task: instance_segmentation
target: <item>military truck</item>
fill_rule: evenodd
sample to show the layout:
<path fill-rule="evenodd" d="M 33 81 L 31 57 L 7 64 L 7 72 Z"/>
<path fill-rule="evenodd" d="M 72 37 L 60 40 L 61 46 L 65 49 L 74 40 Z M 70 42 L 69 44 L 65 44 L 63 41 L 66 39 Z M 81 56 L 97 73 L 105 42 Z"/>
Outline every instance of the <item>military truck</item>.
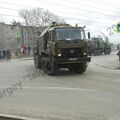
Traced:
<path fill-rule="evenodd" d="M 107 42 L 106 42 L 101 38 L 99 38 L 95 37 L 97 38 L 92 38 L 92 39 L 87 41 L 88 47 L 88 54 L 91 55 L 96 55 L 94 56 L 99 55 L 105 54 L 106 55 L 111 53 L 111 45 Z"/>
<path fill-rule="evenodd" d="M 36 68 L 40 68 L 46 73 L 49 75 L 55 75 L 58 69 L 63 68 L 67 68 L 71 71 L 73 71 L 77 73 L 83 73 L 86 71 L 88 64 L 91 60 L 91 59 L 92 58 L 88 57 L 87 50 L 87 45 L 84 28 L 82 27 L 74 27 L 68 24 L 61 24 L 53 23 L 41 33 L 37 41 L 36 42 L 34 49 L 34 60 L 35 66 Z M 88 35 L 90 38 L 90 33 Z"/>

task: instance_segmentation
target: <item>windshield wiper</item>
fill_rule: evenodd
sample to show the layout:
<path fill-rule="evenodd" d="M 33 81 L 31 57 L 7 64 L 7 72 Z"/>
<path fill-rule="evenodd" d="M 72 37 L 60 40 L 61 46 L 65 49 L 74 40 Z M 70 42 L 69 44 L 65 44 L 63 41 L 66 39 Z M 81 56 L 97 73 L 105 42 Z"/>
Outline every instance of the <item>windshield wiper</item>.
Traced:
<path fill-rule="evenodd" d="M 63 42 L 61 41 L 68 43 L 72 40 L 62 39 L 57 41 Z"/>
<path fill-rule="evenodd" d="M 73 39 L 70 41 L 77 42 L 81 41 L 81 39 Z"/>
<path fill-rule="evenodd" d="M 71 40 L 79 41 L 82 39 L 73 39 Z"/>
<path fill-rule="evenodd" d="M 68 39 L 70 40 L 66 39 L 60 39 L 62 40 L 57 40 L 59 41 L 72 42 L 78 42 L 82 40 L 80 39 Z"/>

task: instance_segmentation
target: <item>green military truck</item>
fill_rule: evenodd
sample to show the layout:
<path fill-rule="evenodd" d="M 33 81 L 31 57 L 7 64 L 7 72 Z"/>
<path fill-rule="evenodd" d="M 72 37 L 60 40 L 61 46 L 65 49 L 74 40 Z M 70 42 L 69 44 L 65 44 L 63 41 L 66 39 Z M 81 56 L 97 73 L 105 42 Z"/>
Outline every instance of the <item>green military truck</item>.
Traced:
<path fill-rule="evenodd" d="M 58 24 L 54 22 L 54 23 L 44 30 L 40 35 L 38 39 L 35 44 L 34 49 L 34 60 L 35 66 L 36 68 L 40 68 L 46 73 L 49 75 L 55 75 L 58 69 L 63 68 L 67 68 L 71 71 L 73 71 L 77 73 L 83 73 L 87 70 L 86 69 L 89 61 L 90 63 L 91 59 L 92 58 L 88 57 L 87 50 L 87 45 L 84 28 L 82 27 L 73 27 L 67 24 Z M 89 35 L 90 38 L 90 32 L 88 35 Z"/>
<path fill-rule="evenodd" d="M 88 48 L 88 54 L 91 55 L 96 55 L 94 56 L 105 54 L 106 55 L 111 53 L 111 47 L 110 43 L 106 42 L 101 38 L 96 38 L 98 37 L 94 38 L 90 39 L 92 40 L 87 40 Z"/>

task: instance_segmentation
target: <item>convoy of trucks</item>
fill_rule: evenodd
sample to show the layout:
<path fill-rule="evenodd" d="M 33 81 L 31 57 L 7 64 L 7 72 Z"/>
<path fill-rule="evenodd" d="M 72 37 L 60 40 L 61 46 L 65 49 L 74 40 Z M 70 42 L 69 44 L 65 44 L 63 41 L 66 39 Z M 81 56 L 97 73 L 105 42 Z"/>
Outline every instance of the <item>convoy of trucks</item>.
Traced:
<path fill-rule="evenodd" d="M 110 43 L 106 41 L 106 42 L 101 38 L 97 37 L 99 38 L 95 37 L 97 38 L 92 38 L 92 39 L 87 41 L 88 45 L 88 54 L 91 55 L 96 55 L 94 56 L 105 54 L 106 55 L 111 53 L 111 47 Z"/>
<path fill-rule="evenodd" d="M 58 24 L 55 22 L 54 22 L 49 26 L 41 33 L 40 32 L 38 38 L 36 41 L 34 45 L 34 60 L 35 66 L 36 68 L 40 68 L 46 73 L 49 75 L 55 75 L 58 69 L 63 68 L 67 68 L 71 71 L 73 71 L 77 73 L 83 73 L 86 71 L 88 64 L 91 60 L 92 59 L 88 56 L 94 55 L 96 55 L 95 56 L 104 54 L 106 55 L 111 53 L 111 46 L 109 42 L 107 40 L 106 42 L 101 38 L 97 37 L 91 38 L 90 36 L 90 32 L 88 32 L 88 39 L 86 39 L 86 35 L 85 32 L 84 27 L 74 27 L 68 24 Z"/>

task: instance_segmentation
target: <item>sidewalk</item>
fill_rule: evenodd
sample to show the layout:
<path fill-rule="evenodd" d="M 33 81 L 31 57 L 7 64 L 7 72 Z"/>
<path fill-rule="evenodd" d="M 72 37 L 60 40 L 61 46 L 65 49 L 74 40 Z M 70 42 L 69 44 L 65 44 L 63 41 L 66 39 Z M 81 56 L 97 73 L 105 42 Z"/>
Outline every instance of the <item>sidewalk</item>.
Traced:
<path fill-rule="evenodd" d="M 102 67 L 110 69 L 120 69 L 120 65 L 118 57 L 116 54 L 117 53 L 112 53 L 111 55 L 107 55 L 99 57 L 96 59 L 98 60 L 95 64 Z"/>
<path fill-rule="evenodd" d="M 32 57 L 32 55 L 24 55 L 20 56 L 15 56 L 11 58 L 14 59 L 27 58 Z"/>
<path fill-rule="evenodd" d="M 112 62 L 112 60 L 108 62 L 106 60 L 106 64 L 105 62 L 103 63 L 97 63 L 95 64 L 105 68 L 112 69 L 120 69 L 120 64 L 118 60 L 113 60 Z"/>

